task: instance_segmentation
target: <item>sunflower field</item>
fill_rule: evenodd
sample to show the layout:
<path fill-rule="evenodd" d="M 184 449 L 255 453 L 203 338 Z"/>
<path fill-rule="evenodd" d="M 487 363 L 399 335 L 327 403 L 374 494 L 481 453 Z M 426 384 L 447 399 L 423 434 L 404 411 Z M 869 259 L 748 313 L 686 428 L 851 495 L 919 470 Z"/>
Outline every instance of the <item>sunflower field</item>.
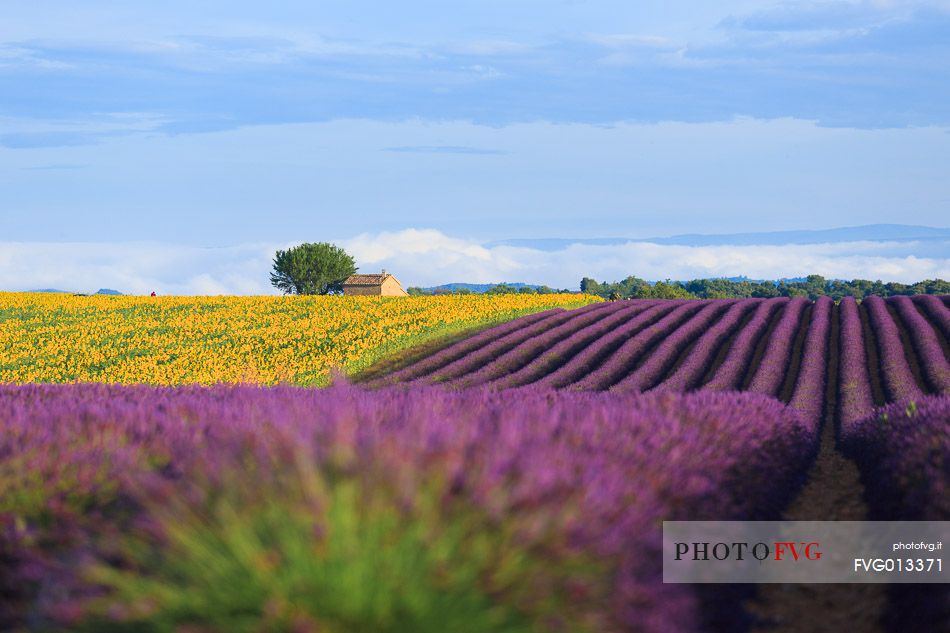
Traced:
<path fill-rule="evenodd" d="M 351 369 L 365 366 L 375 359 L 429 339 L 546 310 L 579 307 L 600 299 L 578 294 L 429 296 L 400 298 L 327 296 L 187 297 L 80 296 L 48 293 L 0 293 L 0 383 L 66 383 L 70 382 L 141 383 L 168 385 L 234 383 L 318 385 L 326 382 L 332 368 Z"/>

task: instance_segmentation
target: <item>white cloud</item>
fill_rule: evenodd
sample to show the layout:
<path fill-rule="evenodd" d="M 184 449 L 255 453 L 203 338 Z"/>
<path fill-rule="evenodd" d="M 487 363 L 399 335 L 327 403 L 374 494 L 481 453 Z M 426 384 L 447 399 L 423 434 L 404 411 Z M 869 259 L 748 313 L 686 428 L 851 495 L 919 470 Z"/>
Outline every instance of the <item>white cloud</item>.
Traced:
<path fill-rule="evenodd" d="M 267 275 L 275 248 L 282 246 L 246 245 L 224 248 L 201 248 L 158 243 L 88 243 L 0 242 L 0 288 L 7 290 L 25 290 L 51 288 L 76 292 L 94 292 L 100 288 L 111 288 L 127 294 L 147 294 L 153 291 L 161 294 L 203 295 L 226 294 L 272 294 Z"/>
<path fill-rule="evenodd" d="M 532 47 L 527 43 L 505 40 L 470 40 L 454 42 L 444 47 L 445 52 L 452 54 L 472 56 L 499 56 L 531 53 Z"/>
<path fill-rule="evenodd" d="M 688 247 L 636 242 L 606 246 L 575 244 L 554 252 L 514 246 L 488 246 L 428 229 L 408 229 L 400 231 L 361 235 L 337 242 L 355 257 L 362 273 L 388 269 L 407 286 L 428 286 L 451 282 L 491 283 L 521 281 L 575 289 L 584 275 L 610 281 L 633 275 L 652 280 L 736 276 L 769 279 L 817 274 L 832 278 L 862 278 L 909 282 L 930 278 L 950 278 L 950 248 L 911 242 L 855 242 L 813 245 Z M 42 243 L 0 242 L 0 290 L 54 288 L 85 293 L 108 287 L 130 294 L 146 294 L 153 290 L 161 294 L 274 294 L 268 278 L 273 252 L 288 244 L 252 244 L 223 248 L 201 248 L 158 243 Z"/>
<path fill-rule="evenodd" d="M 27 48 L 0 43 L 0 68 L 19 68 L 30 67 L 45 70 L 64 70 L 72 68 L 73 66 L 64 62 L 47 59 L 39 55 L 34 51 Z"/>
<path fill-rule="evenodd" d="M 508 246 L 485 247 L 477 242 L 451 237 L 434 230 L 409 229 L 404 231 L 363 235 L 343 243 L 365 270 L 384 268 L 396 274 L 405 284 L 426 286 L 455 281 L 476 283 L 524 281 L 574 289 L 584 275 L 613 281 L 632 274 L 647 279 L 686 279 L 722 276 L 744 276 L 769 279 L 801 276 L 814 273 L 836 278 L 867 278 L 906 282 L 937 277 L 950 278 L 950 257 L 920 256 L 924 252 L 933 255 L 934 246 L 908 242 L 856 242 L 809 245 L 761 246 L 676 246 L 637 242 L 609 246 L 574 244 L 562 250 L 550 251 Z"/>

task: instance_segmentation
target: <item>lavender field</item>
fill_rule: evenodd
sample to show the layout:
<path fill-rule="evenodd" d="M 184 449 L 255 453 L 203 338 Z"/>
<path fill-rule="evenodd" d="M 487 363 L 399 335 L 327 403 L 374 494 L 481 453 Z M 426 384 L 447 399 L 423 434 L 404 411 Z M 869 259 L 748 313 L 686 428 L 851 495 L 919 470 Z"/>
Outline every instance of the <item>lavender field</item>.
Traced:
<path fill-rule="evenodd" d="M 780 630 L 781 614 L 754 609 L 755 592 L 741 587 L 663 584 L 660 553 L 662 520 L 865 519 L 948 520 L 950 477 L 950 310 L 944 297 L 844 299 L 618 301 L 524 317 L 472 335 L 399 367 L 320 389 L 238 386 L 160 388 L 116 385 L 0 385 L 0 631 L 68 631 L 505 632 L 583 632 L 708 633 Z M 950 608 L 946 592 L 932 591 L 873 597 L 892 631 L 936 631 Z M 837 512 L 844 499 L 861 507 L 849 516 Z M 853 614 L 839 605 L 837 622 L 853 622 Z M 906 621 L 908 613 L 929 624 L 917 629 Z M 817 515 L 800 514 L 818 496 Z"/>
<path fill-rule="evenodd" d="M 605 395 L 736 392 L 756 393 L 785 404 L 820 449 L 807 469 L 808 484 L 784 511 L 784 518 L 807 520 L 950 520 L 950 311 L 947 296 L 895 296 L 887 298 L 869 297 L 859 303 L 849 296 L 836 304 L 829 297 L 689 301 L 620 301 L 586 308 L 582 315 L 535 320 L 519 329 L 509 326 L 497 337 L 491 329 L 389 373 L 364 376 L 367 386 L 440 384 L 452 389 L 471 387 L 494 389 L 517 387 L 552 388 L 571 393 L 599 392 Z M 814 592 L 764 592 L 766 604 L 752 630 L 813 630 L 921 631 L 950 630 L 950 592 L 940 586 L 923 591 L 904 586 L 881 596 L 842 588 L 825 592 L 828 608 L 807 622 L 785 629 L 781 622 L 800 621 L 803 610 L 814 610 Z M 737 624 L 719 622 L 709 630 L 732 631 Z"/>
<path fill-rule="evenodd" d="M 399 369 L 364 381 L 371 387 L 395 384 L 439 384 L 454 388 L 478 386 L 505 388 L 528 385 L 578 391 L 640 392 L 747 391 L 774 397 L 798 410 L 811 424 L 819 425 L 829 407 L 839 406 L 844 426 L 870 415 L 875 407 L 950 391 L 950 311 L 944 297 L 924 296 L 869 297 L 860 303 L 849 297 L 836 304 L 826 296 L 815 301 L 799 298 L 682 301 L 633 300 L 590 305 L 580 310 L 524 320 L 521 328 L 509 323 L 501 328 L 488 330 Z M 835 381 L 833 398 L 826 393 L 829 380 Z"/>
<path fill-rule="evenodd" d="M 699 597 L 687 585 L 662 585 L 659 554 L 662 519 L 774 519 L 802 479 L 816 446 L 815 429 L 774 399 L 755 394 L 582 394 L 533 389 L 451 391 L 429 387 L 367 391 L 343 385 L 324 390 L 243 387 L 162 388 L 77 385 L 0 387 L 0 629 L 15 630 L 186 631 L 702 631 Z"/>

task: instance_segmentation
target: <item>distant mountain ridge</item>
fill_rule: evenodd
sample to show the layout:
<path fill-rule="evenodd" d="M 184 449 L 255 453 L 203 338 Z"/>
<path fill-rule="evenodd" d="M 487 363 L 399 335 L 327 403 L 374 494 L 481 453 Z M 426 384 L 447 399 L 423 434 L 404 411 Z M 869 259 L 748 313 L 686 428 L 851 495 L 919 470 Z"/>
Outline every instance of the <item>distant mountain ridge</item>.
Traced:
<path fill-rule="evenodd" d="M 933 241 L 950 241 L 950 228 L 943 228 L 896 224 L 874 224 L 828 229 L 718 234 L 683 234 L 666 237 L 644 238 L 564 238 L 510 239 L 491 242 L 485 246 L 508 246 L 530 248 L 546 251 L 561 250 L 575 244 L 598 246 L 619 245 L 629 243 L 649 243 L 665 245 L 698 246 L 761 246 L 796 245 L 866 241 L 892 242 Z"/>
<path fill-rule="evenodd" d="M 455 292 L 461 290 L 467 290 L 475 294 L 485 293 L 494 286 L 503 285 L 518 289 L 523 288 L 531 288 L 536 290 L 543 286 L 538 284 L 531 284 L 519 282 L 506 282 L 479 284 L 457 282 L 421 288 L 421 290 L 428 293 L 435 292 Z M 804 282 L 806 277 L 784 278 L 774 280 L 752 279 L 744 276 L 724 277 L 726 281 L 760 283 L 769 281 L 777 285 L 782 282 L 789 283 Z M 690 280 L 673 280 L 673 283 L 684 283 Z M 658 283 L 658 280 L 646 280 L 651 285 Z"/>
<path fill-rule="evenodd" d="M 422 288 L 423 291 L 430 292 L 451 292 L 461 290 L 468 290 L 474 293 L 482 293 L 486 292 L 493 287 L 499 285 L 505 285 L 519 289 L 525 287 L 535 289 L 539 288 L 540 285 L 517 282 L 512 283 L 506 282 L 498 283 L 475 284 L 469 283 L 449 283 L 436 286 Z"/>
<path fill-rule="evenodd" d="M 25 292 L 38 293 L 48 293 L 71 294 L 87 294 L 85 293 L 75 293 L 72 291 L 49 288 L 44 289 L 39 289 L 29 290 Z M 116 290 L 105 288 L 101 288 L 93 294 L 99 295 L 122 296 L 124 294 Z"/>

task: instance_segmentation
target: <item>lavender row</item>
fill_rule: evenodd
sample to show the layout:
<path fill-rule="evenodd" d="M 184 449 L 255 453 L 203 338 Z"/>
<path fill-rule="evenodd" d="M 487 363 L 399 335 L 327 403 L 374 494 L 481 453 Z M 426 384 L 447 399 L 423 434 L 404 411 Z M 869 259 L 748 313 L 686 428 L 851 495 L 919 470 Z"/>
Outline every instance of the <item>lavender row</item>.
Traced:
<path fill-rule="evenodd" d="M 437 370 L 469 353 L 506 336 L 524 329 L 539 322 L 565 312 L 564 308 L 555 308 L 515 319 L 485 330 L 447 347 L 423 359 L 371 383 L 373 386 L 410 380 Z"/>
<path fill-rule="evenodd" d="M 921 397 L 923 393 L 917 384 L 907 359 L 897 326 L 888 311 L 884 300 L 879 297 L 872 296 L 863 300 L 862 306 L 866 311 L 877 341 L 884 389 L 889 402 L 898 401 Z"/>
<path fill-rule="evenodd" d="M 873 392 L 870 378 L 862 323 L 857 302 L 853 297 L 844 297 L 840 305 L 840 326 L 838 408 L 841 432 L 842 436 L 849 434 L 856 423 L 870 414 L 874 406 Z"/>
<path fill-rule="evenodd" d="M 725 315 L 704 333 L 675 372 L 655 388 L 676 391 L 684 391 L 695 388 L 710 368 L 718 351 L 735 332 L 749 312 L 762 306 L 765 302 L 754 299 L 736 303 L 729 307 Z"/>
<path fill-rule="evenodd" d="M 816 434 L 824 416 L 825 404 L 825 395 L 832 313 L 834 302 L 830 297 L 822 296 L 816 300 L 802 352 L 802 359 L 792 395 L 788 405 L 799 412 L 803 420 Z"/>
<path fill-rule="evenodd" d="M 427 382 L 438 382 L 452 379 L 476 369 L 497 356 L 513 348 L 519 344 L 552 328 L 558 326 L 580 314 L 586 313 L 604 305 L 595 303 L 575 310 L 562 312 L 514 331 L 499 339 L 486 341 L 484 345 L 474 348 L 455 360 L 431 372 L 425 372 L 417 374 L 418 378 L 423 379 Z"/>
<path fill-rule="evenodd" d="M 889 520 L 950 520 L 950 395 L 934 395 L 890 404 L 877 410 L 864 419 L 855 423 L 849 433 L 843 437 L 842 448 L 857 462 L 867 489 L 872 515 Z"/>
<path fill-rule="evenodd" d="M 775 519 L 804 473 L 812 438 L 793 413 L 772 399 L 750 394 L 582 394 L 532 389 L 455 391 L 426 387 L 364 391 L 338 385 L 326 390 L 236 387 L 166 389 L 93 385 L 0 387 L 0 484 L 18 494 L 0 499 L 0 586 L 17 590 L 0 600 L 0 625 L 70 630 L 104 617 L 102 630 L 224 630 L 218 617 L 249 630 L 320 630 L 319 622 L 337 622 L 341 608 L 351 624 L 360 614 L 354 591 L 374 609 L 372 625 L 356 619 L 354 630 L 431 630 L 433 621 L 455 631 L 461 617 L 447 605 L 487 605 L 494 617 L 512 610 L 534 630 L 688 632 L 699 631 L 703 613 L 691 586 L 663 584 L 660 553 L 662 520 Z M 288 568 L 304 569 L 309 583 L 346 571 L 347 560 L 363 583 L 313 585 L 276 582 Z M 247 561 L 240 574 L 225 575 L 233 562 Z M 408 548 L 413 557 L 393 559 L 394 548 Z M 252 531 L 271 517 L 272 531 Z M 403 596 L 421 593 L 423 600 L 407 604 Z M 419 570 L 430 558 L 439 564 Z"/>
<path fill-rule="evenodd" d="M 910 298 L 906 296 L 895 296 L 887 300 L 895 309 L 909 334 L 911 341 L 921 365 L 921 372 L 928 383 L 931 391 L 938 393 L 945 392 L 950 388 L 950 367 L 936 334 L 927 319 L 918 312 Z"/>
<path fill-rule="evenodd" d="M 935 327 L 941 331 L 944 337 L 950 337 L 950 309 L 939 297 L 931 295 L 922 295 L 913 297 L 913 301 L 924 310 L 935 325 Z"/>
<path fill-rule="evenodd" d="M 508 388 L 533 383 L 554 371 L 581 350 L 627 323 L 634 317 L 650 307 L 652 302 L 625 302 L 625 307 L 559 341 L 542 353 L 530 363 L 518 370 L 490 382 L 493 388 Z"/>
<path fill-rule="evenodd" d="M 608 358 L 579 381 L 570 385 L 571 390 L 605 390 L 626 376 L 634 365 L 657 342 L 673 333 L 685 321 L 701 309 L 710 304 L 706 301 L 683 302 L 660 320 L 641 331 L 626 341 Z"/>
<path fill-rule="evenodd" d="M 852 425 L 851 432 L 842 436 L 842 448 L 858 465 L 864 485 L 870 520 L 950 521 L 950 395 L 939 395 L 891 404 L 878 410 L 865 419 Z M 894 630 L 921 633 L 945 629 L 950 619 L 950 591 L 945 584 L 927 585 L 897 585 L 890 593 L 890 607 L 887 619 L 895 623 Z M 924 551 L 923 557 L 933 557 L 940 552 L 928 553 Z"/>
<path fill-rule="evenodd" d="M 806 308 L 810 305 L 809 300 L 802 298 L 795 298 L 788 302 L 780 320 L 770 337 L 769 344 L 764 354 L 748 388 L 749 391 L 774 396 L 778 396 L 790 364 L 794 341 Z"/>
<path fill-rule="evenodd" d="M 743 377 L 748 371 L 761 337 L 765 335 L 776 310 L 784 309 L 789 299 L 783 298 L 762 301 L 757 307 L 754 315 L 736 337 L 723 362 L 708 382 L 702 386 L 703 389 L 717 391 L 741 389 Z"/>
<path fill-rule="evenodd" d="M 712 301 L 688 321 L 678 327 L 666 337 L 649 355 L 639 367 L 610 388 L 611 392 L 635 391 L 640 392 L 645 391 L 659 383 L 675 363 L 677 359 L 694 340 L 720 320 L 720 316 L 733 305 L 735 301 Z"/>
<path fill-rule="evenodd" d="M 575 311 L 573 317 L 565 322 L 525 341 L 515 347 L 466 373 L 459 376 L 448 384 L 458 387 L 476 386 L 510 374 L 519 370 L 557 342 L 607 318 L 618 312 L 630 309 L 626 302 L 613 302 L 597 305 L 597 308 L 583 312 Z"/>
<path fill-rule="evenodd" d="M 682 301 L 667 301 L 652 305 L 622 326 L 595 341 L 563 365 L 536 382 L 534 386 L 546 388 L 560 388 L 583 379 L 599 367 L 601 362 L 623 343 L 668 314 L 676 307 L 682 305 Z"/>

